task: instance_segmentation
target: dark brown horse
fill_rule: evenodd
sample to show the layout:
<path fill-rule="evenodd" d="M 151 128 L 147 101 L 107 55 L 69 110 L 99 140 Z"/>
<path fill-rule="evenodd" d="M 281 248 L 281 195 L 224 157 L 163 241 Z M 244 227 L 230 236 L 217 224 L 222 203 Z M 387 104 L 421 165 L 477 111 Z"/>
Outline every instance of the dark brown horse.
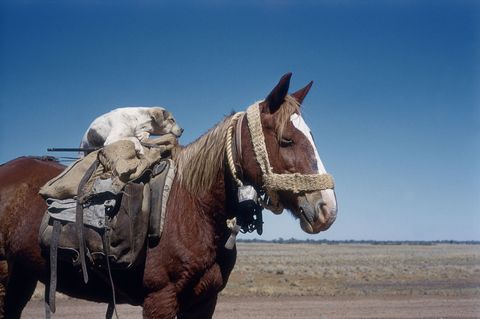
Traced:
<path fill-rule="evenodd" d="M 128 271 L 113 271 L 113 277 L 117 290 L 117 302 L 143 306 L 143 318 L 212 318 L 218 293 L 224 288 L 235 263 L 236 249 L 226 250 L 225 244 L 231 232 L 225 221 L 235 216 L 237 203 L 235 179 L 250 185 L 270 198 L 270 208 L 279 212 L 285 208 L 300 220 L 301 228 L 308 233 L 316 233 L 328 229 L 335 219 L 337 210 L 335 196 L 317 152 L 308 128 L 300 115 L 300 105 L 310 88 L 311 84 L 291 95 L 287 95 L 291 74 L 286 74 L 266 99 L 248 108 L 252 113 L 239 120 L 233 131 L 233 139 L 238 145 L 232 149 L 226 141 L 228 128 L 233 125 L 232 117 L 228 117 L 195 142 L 179 151 L 175 158 L 178 168 L 167 208 L 167 215 L 161 240 L 157 247 L 148 250 L 144 266 Z M 31 297 L 38 280 L 48 283 L 48 262 L 41 254 L 37 236 L 40 223 L 46 208 L 44 201 L 37 193 L 44 183 L 61 172 L 65 168 L 54 161 L 22 157 L 3 164 L 0 168 L 0 318 L 19 318 L 24 307 Z M 78 269 L 68 264 L 60 263 L 58 267 L 58 290 L 70 296 L 100 302 L 110 302 L 111 292 L 105 281 L 92 277 L 85 285 Z M 255 141 L 251 132 L 256 113 L 262 138 Z M 227 163 L 226 154 L 232 152 L 235 171 Z M 261 154 L 262 142 L 267 154 Z"/>

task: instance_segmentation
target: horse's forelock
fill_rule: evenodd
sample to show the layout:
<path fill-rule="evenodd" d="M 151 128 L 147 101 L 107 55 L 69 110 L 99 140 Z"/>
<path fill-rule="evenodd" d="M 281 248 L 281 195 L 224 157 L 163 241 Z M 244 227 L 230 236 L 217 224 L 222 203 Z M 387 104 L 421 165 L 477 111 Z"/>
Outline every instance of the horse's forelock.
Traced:
<path fill-rule="evenodd" d="M 294 98 L 289 95 L 287 95 L 283 104 L 275 114 L 275 129 L 277 134 L 277 138 L 280 140 L 282 138 L 285 127 L 290 121 L 290 118 L 292 114 L 296 113 L 300 114 L 300 104 Z"/>

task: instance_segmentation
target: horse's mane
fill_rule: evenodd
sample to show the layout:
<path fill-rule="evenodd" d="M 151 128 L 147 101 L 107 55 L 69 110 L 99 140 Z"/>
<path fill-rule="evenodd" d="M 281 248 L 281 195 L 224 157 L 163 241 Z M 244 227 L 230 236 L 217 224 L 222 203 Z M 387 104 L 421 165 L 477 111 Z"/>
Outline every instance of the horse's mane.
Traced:
<path fill-rule="evenodd" d="M 224 169 L 225 145 L 225 139 L 229 121 L 231 116 L 230 115 L 198 139 L 185 147 L 181 151 L 176 154 L 176 162 L 178 166 L 177 175 L 182 185 L 190 192 L 194 194 L 200 194 L 207 191 L 211 188 L 219 173 Z"/>
<path fill-rule="evenodd" d="M 193 194 L 200 194 L 209 191 L 213 185 L 219 173 L 223 171 L 225 163 L 225 142 L 226 134 L 231 117 L 230 115 L 198 139 L 185 147 L 176 154 L 175 158 L 177 165 L 177 175 L 183 187 Z M 276 114 L 276 130 L 278 138 L 281 138 L 285 126 L 290 120 L 290 116 L 294 113 L 300 113 L 300 108 L 298 102 L 292 97 L 287 95 L 282 106 Z"/>

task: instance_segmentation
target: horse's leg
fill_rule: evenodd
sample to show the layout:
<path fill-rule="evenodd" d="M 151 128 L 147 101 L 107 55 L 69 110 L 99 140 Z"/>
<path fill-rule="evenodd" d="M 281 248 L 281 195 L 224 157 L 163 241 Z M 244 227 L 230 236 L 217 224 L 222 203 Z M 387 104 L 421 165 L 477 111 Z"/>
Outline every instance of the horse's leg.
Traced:
<path fill-rule="evenodd" d="M 178 315 L 177 319 L 211 319 L 214 313 L 217 301 L 217 294 L 213 295 L 206 299 L 202 299 L 202 301 L 198 303 L 193 307 L 187 310 L 189 311 L 182 312 Z"/>
<path fill-rule="evenodd" d="M 8 276 L 8 271 L 7 262 L 4 260 L 0 260 L 0 319 L 6 318 L 5 317 L 5 303 L 6 291 Z"/>
<path fill-rule="evenodd" d="M 8 266 L 5 253 L 3 238 L 2 234 L 0 232 L 0 319 L 6 318 L 5 317 L 5 301 L 7 284 L 8 276 Z"/>
<path fill-rule="evenodd" d="M 180 306 L 178 318 L 185 319 L 208 319 L 212 318 L 216 306 L 218 293 L 222 290 L 226 282 L 222 273 L 222 269 L 219 264 L 215 264 L 210 268 L 209 268 L 194 287 L 191 295 L 187 295 L 182 299 L 180 301 Z"/>
<path fill-rule="evenodd" d="M 178 306 L 177 297 L 174 285 L 170 285 L 158 291 L 148 294 L 144 300 L 143 307 L 143 319 L 171 319 L 175 318 L 178 310 Z"/>
<path fill-rule="evenodd" d="M 4 307 L 5 311 L 5 318 L 12 319 L 20 318 L 23 310 L 33 294 L 37 283 L 37 279 L 31 276 L 31 271 L 24 269 L 21 265 L 15 264 L 8 264 L 9 272 L 10 272 L 6 289 L 5 303 Z"/>

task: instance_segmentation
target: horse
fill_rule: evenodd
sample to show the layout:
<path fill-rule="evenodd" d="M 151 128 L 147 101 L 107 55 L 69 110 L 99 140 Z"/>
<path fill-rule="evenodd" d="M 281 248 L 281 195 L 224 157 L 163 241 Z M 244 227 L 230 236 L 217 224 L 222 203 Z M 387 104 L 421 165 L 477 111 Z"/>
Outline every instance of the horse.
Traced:
<path fill-rule="evenodd" d="M 332 177 L 327 174 L 318 154 L 311 134 L 301 115 L 301 105 L 313 82 L 289 95 L 288 91 L 292 73 L 284 75 L 265 99 L 250 106 L 247 111 L 228 116 L 198 139 L 174 154 L 177 171 L 168 202 L 166 218 L 161 239 L 156 247 L 148 249 L 142 265 L 128 271 L 111 270 L 116 289 L 117 302 L 143 306 L 143 318 L 212 318 L 219 292 L 225 287 L 236 260 L 236 246 L 229 250 L 224 245 L 233 233 L 227 225 L 227 220 L 233 220 L 237 216 L 239 203 L 237 192 L 239 187 L 249 185 L 257 191 L 263 206 L 278 214 L 287 209 L 298 220 L 303 231 L 312 234 L 327 230 L 336 219 L 337 206 Z M 66 168 L 55 160 L 21 157 L 0 165 L 0 318 L 20 318 L 23 309 L 31 297 L 38 281 L 49 284 L 48 256 L 42 255 L 38 242 L 39 227 L 46 208 L 45 202 L 38 194 L 38 188 Z M 109 303 L 111 296 L 110 285 L 93 274 L 86 285 L 77 267 L 59 261 L 57 290 L 70 296 L 91 301 Z"/>

